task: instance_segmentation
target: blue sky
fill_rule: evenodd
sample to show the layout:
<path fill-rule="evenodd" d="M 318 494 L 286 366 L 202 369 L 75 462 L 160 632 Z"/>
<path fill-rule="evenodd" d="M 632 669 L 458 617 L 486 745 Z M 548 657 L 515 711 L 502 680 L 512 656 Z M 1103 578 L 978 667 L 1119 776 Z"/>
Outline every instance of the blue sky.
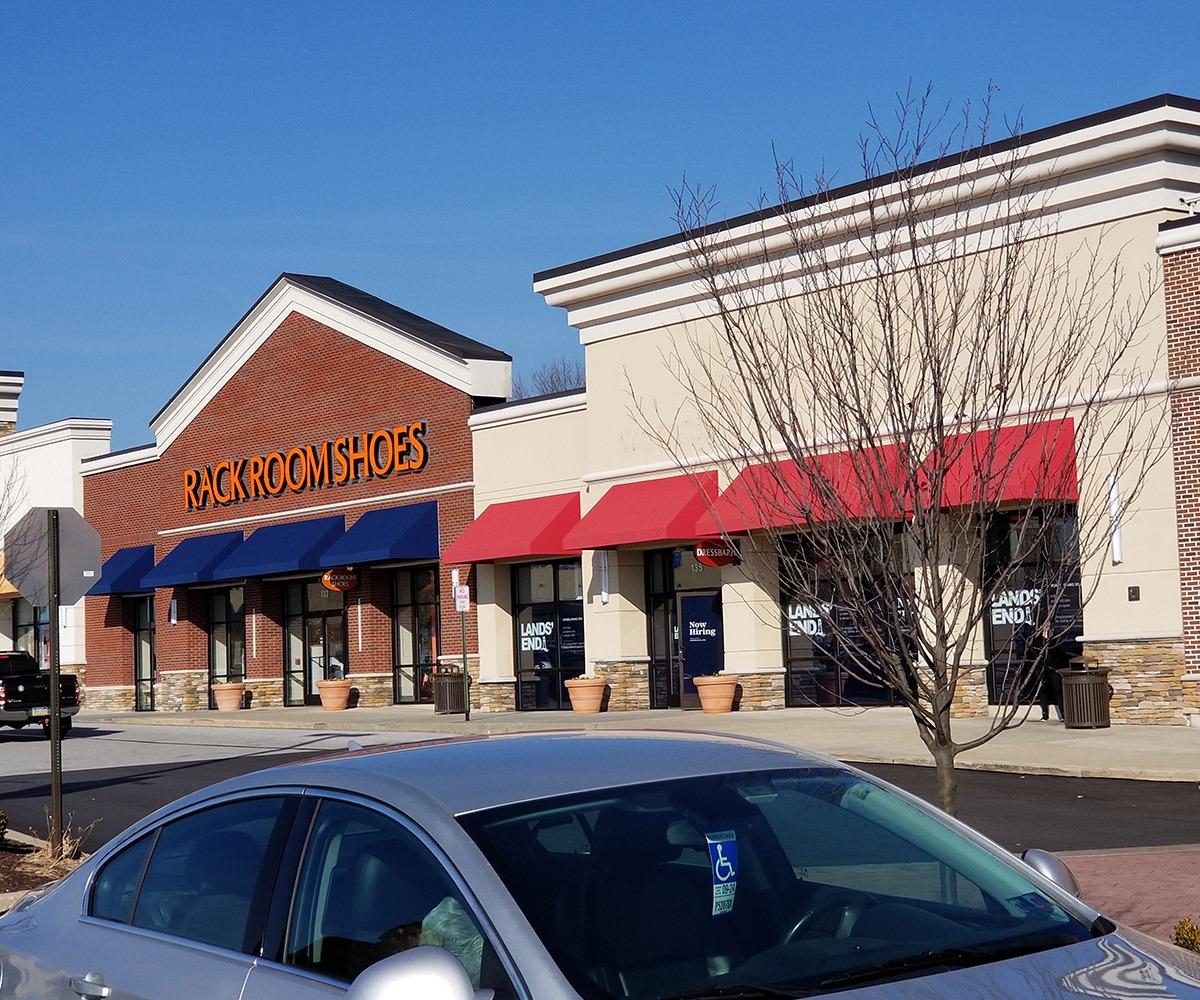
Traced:
<path fill-rule="evenodd" d="M 332 276 L 513 355 L 518 370 L 579 351 L 577 334 L 531 290 L 532 273 L 672 233 L 671 189 L 684 177 L 716 186 L 725 215 L 745 211 L 772 182 L 772 144 L 808 175 L 823 167 L 843 182 L 855 181 L 855 145 L 870 105 L 887 110 L 910 79 L 945 101 L 977 100 L 992 82 L 995 113 L 1034 129 L 1165 92 L 1200 98 L 1195 2 L 820 3 L 690 2 L 588 3 L 222 2 L 0 0 L 0 368 L 25 372 L 18 427 L 24 429 L 71 416 L 112 418 L 114 450 L 150 442 L 149 420 L 283 270 Z"/>

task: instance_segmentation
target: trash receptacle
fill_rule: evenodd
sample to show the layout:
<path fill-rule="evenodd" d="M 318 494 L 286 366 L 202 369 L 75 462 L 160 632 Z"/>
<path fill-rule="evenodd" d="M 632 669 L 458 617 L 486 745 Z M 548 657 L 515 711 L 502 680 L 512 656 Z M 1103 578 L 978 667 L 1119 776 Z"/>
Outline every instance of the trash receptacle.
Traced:
<path fill-rule="evenodd" d="M 433 676 L 434 696 L 434 708 L 435 714 L 465 714 L 464 703 L 463 674 L 461 670 L 448 670 L 440 668 Z"/>
<path fill-rule="evenodd" d="M 1076 657 L 1071 659 L 1072 667 L 1058 671 L 1062 679 L 1063 717 L 1065 728 L 1106 728 L 1110 726 L 1109 704 L 1111 693 L 1108 681 L 1109 669 L 1092 666 L 1095 661 L 1084 657 Z"/>

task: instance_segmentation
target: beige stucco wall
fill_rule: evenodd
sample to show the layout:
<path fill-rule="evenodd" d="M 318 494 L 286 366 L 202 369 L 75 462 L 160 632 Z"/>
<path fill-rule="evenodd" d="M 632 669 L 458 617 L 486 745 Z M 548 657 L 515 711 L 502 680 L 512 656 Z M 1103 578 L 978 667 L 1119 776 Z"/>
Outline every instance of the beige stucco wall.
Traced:
<path fill-rule="evenodd" d="M 1155 464 L 1144 470 L 1144 481 L 1138 486 L 1139 475 L 1154 458 L 1149 446 L 1154 445 L 1157 451 L 1168 444 L 1169 403 L 1165 394 L 1155 398 L 1149 418 L 1138 437 L 1138 448 L 1119 476 L 1122 511 L 1120 534 L 1123 561 L 1115 564 L 1109 515 L 1107 471 L 1113 469 L 1117 458 L 1097 462 L 1094 480 L 1083 485 L 1080 507 L 1082 520 L 1096 535 L 1092 553 L 1084 567 L 1085 586 L 1094 585 L 1094 594 L 1085 611 L 1085 636 L 1090 640 L 1121 640 L 1135 637 L 1160 638 L 1181 636 L 1182 624 L 1173 467 L 1169 450 L 1159 456 Z M 1140 599 L 1132 602 L 1129 597 L 1129 587 L 1138 587 Z"/>
<path fill-rule="evenodd" d="M 580 490 L 582 476 L 589 467 L 588 430 L 591 421 L 581 395 L 556 400 L 514 404 L 493 412 L 480 414 L 471 419 L 473 440 L 476 513 L 491 503 Z"/>
<path fill-rule="evenodd" d="M 1169 417 L 1165 369 L 1165 332 L 1161 288 L 1150 293 L 1137 342 L 1123 363 L 1153 388 L 1134 449 L 1123 470 L 1126 506 L 1121 530 L 1125 561 L 1113 565 L 1108 544 L 1108 477 L 1130 428 L 1118 428 L 1097 454 L 1081 454 L 1081 508 L 1085 508 L 1084 523 L 1097 535 L 1086 545 L 1085 592 L 1093 595 L 1084 617 L 1087 634 L 1115 638 L 1172 636 L 1181 632 L 1173 479 L 1169 451 L 1148 471 L 1141 469 L 1150 448 L 1162 446 Z M 723 487 L 745 460 L 735 455 L 725 462 L 720 441 L 713 440 L 691 410 L 691 397 L 666 360 L 720 347 L 713 327 L 706 321 L 634 331 L 635 316 L 625 321 L 623 335 L 589 342 L 587 349 L 589 403 L 586 436 L 593 495 L 605 479 L 670 473 L 681 457 L 720 467 Z M 1158 212 L 1057 235 L 1056 259 L 1065 265 L 1065 280 L 1082 280 L 1086 249 L 1099 245 L 1102 260 L 1119 255 L 1123 282 L 1121 294 L 1135 302 L 1153 282 L 1158 266 L 1154 245 L 1159 223 L 1170 215 Z M 758 614 L 739 613 L 736 585 L 726 583 L 726 619 L 730 664 L 750 666 L 768 655 L 759 640 L 742 635 L 745 628 L 755 632 Z M 720 407 L 737 407 L 743 401 L 735 394 L 721 395 Z M 1129 586 L 1140 587 L 1141 601 L 1128 600 Z M 1054 350 L 1055 332 L 1046 330 L 1046 350 Z M 1142 474 L 1146 477 L 1137 497 L 1130 495 Z M 981 641 L 973 651 L 976 659 L 982 656 Z M 1123 404 L 1113 403 L 1114 416 Z M 1099 447 L 1102 436 L 1088 447 Z"/>

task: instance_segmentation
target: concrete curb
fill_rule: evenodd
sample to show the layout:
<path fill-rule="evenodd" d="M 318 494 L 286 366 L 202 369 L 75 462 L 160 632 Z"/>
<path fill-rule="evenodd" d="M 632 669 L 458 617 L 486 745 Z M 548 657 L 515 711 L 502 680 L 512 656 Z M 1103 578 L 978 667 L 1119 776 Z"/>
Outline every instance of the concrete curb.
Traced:
<path fill-rule="evenodd" d="M 642 711 L 580 716 L 569 712 L 507 713 L 474 713 L 469 723 L 459 715 L 434 715 L 428 706 L 393 706 L 324 712 L 317 708 L 253 708 L 232 712 L 115 712 L 85 709 L 76 719 L 76 726 L 139 725 L 269 729 L 371 734 L 478 735 L 577 730 L 707 731 L 776 741 L 853 762 L 933 767 L 906 710 L 883 708 L 848 713 L 817 708 L 719 714 Z M 1031 725 L 1023 725 L 958 758 L 958 769 L 1085 778 L 1106 778 L 1174 782 L 1200 782 L 1200 728 L 1181 726 L 1117 726 L 1097 730 Z M 978 720 L 961 720 L 966 738 L 983 724 Z"/>

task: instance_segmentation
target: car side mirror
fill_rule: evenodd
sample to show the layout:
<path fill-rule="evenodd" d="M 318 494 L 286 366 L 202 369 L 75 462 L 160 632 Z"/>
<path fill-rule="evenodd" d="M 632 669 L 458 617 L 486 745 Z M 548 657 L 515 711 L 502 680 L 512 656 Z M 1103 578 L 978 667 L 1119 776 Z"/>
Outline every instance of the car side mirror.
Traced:
<path fill-rule="evenodd" d="M 354 980 L 346 994 L 347 1000 L 400 1000 L 417 996 L 423 1000 L 493 1000 L 494 991 L 489 989 L 475 990 L 463 965 L 451 953 L 439 947 L 426 945 L 416 947 L 388 957 L 367 968 Z"/>
<path fill-rule="evenodd" d="M 1029 849 L 1021 854 L 1021 859 L 1036 871 L 1059 887 L 1077 898 L 1080 894 L 1079 886 L 1069 866 L 1061 859 L 1051 852 L 1039 849 Z"/>

